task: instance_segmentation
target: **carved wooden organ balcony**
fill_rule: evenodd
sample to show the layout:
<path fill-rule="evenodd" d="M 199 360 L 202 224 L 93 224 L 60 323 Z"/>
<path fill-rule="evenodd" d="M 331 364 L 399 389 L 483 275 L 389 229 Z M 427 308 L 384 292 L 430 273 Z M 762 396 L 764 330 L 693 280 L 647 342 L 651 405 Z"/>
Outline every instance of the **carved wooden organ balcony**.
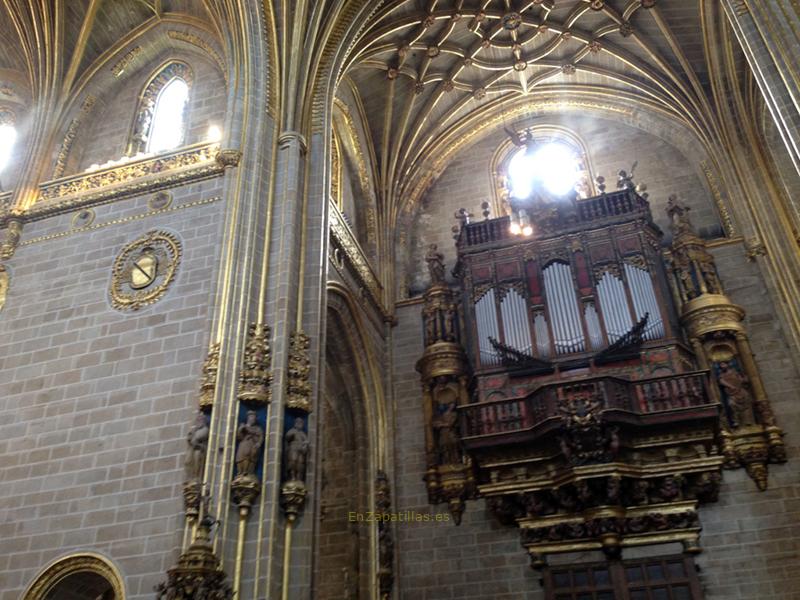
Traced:
<path fill-rule="evenodd" d="M 426 479 L 431 503 L 447 502 L 459 523 L 465 500 L 483 496 L 501 522 L 517 525 L 535 566 L 543 565 L 546 554 L 598 548 L 615 557 L 623 547 L 672 541 L 682 542 L 688 552 L 699 552 L 697 504 L 716 500 L 723 467 L 746 466 L 760 487 L 766 486 L 766 463 L 781 461 L 782 437 L 771 416 L 741 325 L 743 311 L 724 297 L 711 255 L 688 223 L 688 209 L 673 199 L 669 203 L 674 235 L 672 249 L 662 249 L 662 231 L 654 224 L 647 200 L 628 187 L 587 199 L 535 202 L 529 209 L 535 231 L 529 236 L 513 235 L 509 216 L 468 223 L 465 217 L 457 237 L 456 290 L 446 284 L 442 256 L 433 245 L 427 257 L 432 279 L 423 310 L 426 349 L 418 364 L 423 386 L 428 467 Z"/>

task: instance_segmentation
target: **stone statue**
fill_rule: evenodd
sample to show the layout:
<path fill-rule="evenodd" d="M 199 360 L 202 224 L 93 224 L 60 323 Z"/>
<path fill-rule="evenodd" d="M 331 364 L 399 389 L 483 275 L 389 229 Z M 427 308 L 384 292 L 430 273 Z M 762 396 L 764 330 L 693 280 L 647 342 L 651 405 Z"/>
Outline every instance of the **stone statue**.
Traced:
<path fill-rule="evenodd" d="M 437 446 L 439 450 L 439 455 L 441 459 L 441 464 L 448 465 L 459 464 L 461 461 L 461 451 L 460 446 L 461 442 L 456 431 L 456 426 L 458 422 L 458 416 L 455 402 L 449 402 L 443 405 L 440 402 L 439 406 L 444 406 L 444 411 L 439 413 L 433 417 L 433 428 L 436 433 Z"/>
<path fill-rule="evenodd" d="M 209 425 L 206 416 L 202 411 L 198 411 L 195 422 L 189 431 L 187 438 L 188 449 L 185 459 L 185 465 L 187 477 L 189 481 L 198 481 L 202 480 L 209 437 Z"/>
<path fill-rule="evenodd" d="M 748 382 L 747 378 L 727 362 L 722 362 L 719 364 L 720 372 L 718 378 L 719 383 L 726 395 L 732 415 L 732 425 L 734 428 L 742 426 L 753 425 L 754 419 L 752 410 L 753 400 L 751 395 L 746 386 Z"/>
<path fill-rule="evenodd" d="M 436 244 L 431 244 L 425 259 L 428 265 L 432 284 L 440 284 L 445 282 L 445 276 L 444 257 L 442 253 L 438 252 L 438 248 Z"/>
<path fill-rule="evenodd" d="M 140 145 L 139 150 L 143 150 L 149 138 L 150 131 L 154 114 L 155 107 L 155 103 L 153 99 L 149 97 L 143 100 L 142 107 L 137 118 L 134 129 L 133 140 Z"/>
<path fill-rule="evenodd" d="M 675 236 L 686 233 L 692 233 L 693 229 L 692 225 L 689 219 L 689 214 L 690 208 L 678 199 L 676 195 L 671 195 L 668 200 L 666 212 L 671 222 L 670 226 Z"/>
<path fill-rule="evenodd" d="M 722 286 L 720 282 L 713 263 L 708 261 L 702 261 L 698 263 L 700 271 L 708 293 L 715 294 L 719 294 L 723 293 Z"/>
<path fill-rule="evenodd" d="M 284 439 L 285 443 L 286 461 L 287 479 L 291 481 L 305 481 L 307 456 L 309 449 L 309 444 L 308 437 L 304 430 L 304 421 L 302 417 L 297 417 L 292 428 L 287 431 Z"/>
<path fill-rule="evenodd" d="M 237 440 L 239 443 L 236 453 L 235 460 L 237 468 L 237 476 L 250 476 L 254 475 L 258 459 L 258 453 L 264 441 L 264 431 L 256 422 L 257 415 L 255 411 L 248 410 L 245 423 L 240 424 L 237 433 Z"/>

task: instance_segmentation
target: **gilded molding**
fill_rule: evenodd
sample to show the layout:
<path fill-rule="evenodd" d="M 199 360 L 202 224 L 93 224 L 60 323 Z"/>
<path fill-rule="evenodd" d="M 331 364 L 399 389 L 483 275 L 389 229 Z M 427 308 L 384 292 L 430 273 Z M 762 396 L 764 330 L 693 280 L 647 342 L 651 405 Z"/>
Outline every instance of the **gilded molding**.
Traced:
<path fill-rule="evenodd" d="M 297 409 L 307 413 L 312 412 L 311 399 L 312 389 L 310 381 L 310 360 L 309 356 L 310 338 L 302 331 L 297 331 L 290 334 L 288 363 L 287 394 L 286 404 L 287 408 Z"/>
<path fill-rule="evenodd" d="M 162 214 L 174 212 L 180 210 L 208 204 L 221 200 L 220 196 L 213 197 L 184 204 L 173 207 L 169 207 L 129 216 L 96 224 L 92 224 L 83 227 L 37 237 L 25 240 L 18 245 L 25 246 L 70 236 L 74 234 L 86 232 L 107 227 L 126 223 Z"/>
<path fill-rule="evenodd" d="M 70 575 L 82 572 L 92 572 L 102 577 L 112 586 L 114 600 L 125 600 L 125 591 L 121 575 L 115 566 L 107 559 L 99 554 L 89 553 L 82 553 L 59 559 L 44 570 L 22 596 L 23 600 L 45 600 L 56 585 Z"/>
<path fill-rule="evenodd" d="M 738 234 L 729 210 L 723 200 L 722 195 L 714 174 L 707 161 L 702 161 L 700 164 L 710 187 L 722 224 L 726 237 L 732 238 L 737 236 Z"/>
<path fill-rule="evenodd" d="M 0 263 L 0 309 L 1 311 L 6 301 L 9 284 L 9 275 L 7 269 Z"/>
<path fill-rule="evenodd" d="M 78 128 L 85 116 L 90 113 L 96 102 L 96 98 L 92 95 L 87 95 L 81 106 L 80 113 L 71 121 L 64 138 L 57 158 L 53 173 L 53 179 L 59 178 L 63 175 L 68 157 L 77 134 Z"/>
<path fill-rule="evenodd" d="M 374 241 L 377 245 L 377 229 L 375 209 L 372 203 L 374 199 L 372 194 L 366 159 L 361 144 L 355 122 L 349 108 L 344 102 L 335 97 L 334 103 L 341 110 L 349 136 L 351 137 L 357 165 L 359 184 L 364 198 L 370 199 L 366 207 L 366 222 L 369 240 Z"/>
<path fill-rule="evenodd" d="M 205 40 L 194 34 L 177 30 L 170 30 L 166 33 L 170 38 L 182 41 L 195 46 L 199 48 L 209 55 L 216 64 L 223 76 L 227 82 L 228 76 L 224 61 L 217 51 Z"/>
<path fill-rule="evenodd" d="M 110 69 L 115 78 L 119 78 L 127 68 L 143 51 L 140 46 L 135 46 L 118 60 Z"/>
<path fill-rule="evenodd" d="M 170 232 L 159 230 L 152 230 L 142 237 L 126 245 L 115 260 L 109 295 L 112 305 L 119 310 L 136 310 L 157 302 L 166 292 L 174 277 L 182 256 L 182 246 L 178 238 Z"/>
<path fill-rule="evenodd" d="M 220 152 L 219 143 L 190 146 L 169 154 L 135 161 L 94 172 L 76 175 L 45 183 L 41 188 L 39 199 L 24 214 L 25 221 L 42 219 L 52 215 L 71 211 L 82 206 L 98 204 L 130 195 L 149 192 L 221 175 L 228 164 L 221 164 L 217 157 Z"/>
<path fill-rule="evenodd" d="M 329 202 L 330 212 L 329 226 L 331 235 L 331 241 L 343 252 L 345 257 L 353 268 L 358 278 L 368 291 L 377 306 L 383 310 L 382 292 L 383 288 L 358 243 L 333 202 Z"/>
<path fill-rule="evenodd" d="M 269 341 L 271 330 L 269 326 L 259 323 L 252 323 L 249 328 L 247 340 L 244 351 L 243 366 L 240 375 L 240 382 L 237 398 L 241 402 L 260 404 L 268 404 L 271 400 L 271 391 L 270 386 L 272 381 L 271 366 L 271 349 Z"/>

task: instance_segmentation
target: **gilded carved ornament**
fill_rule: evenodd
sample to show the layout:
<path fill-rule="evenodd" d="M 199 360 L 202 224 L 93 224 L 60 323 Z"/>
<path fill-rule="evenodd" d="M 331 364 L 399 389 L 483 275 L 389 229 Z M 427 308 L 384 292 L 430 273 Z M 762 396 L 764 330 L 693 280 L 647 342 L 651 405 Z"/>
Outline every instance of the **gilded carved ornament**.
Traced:
<path fill-rule="evenodd" d="M 125 246 L 115 259 L 109 293 L 112 306 L 119 310 L 138 310 L 159 300 L 166 292 L 173 280 L 182 256 L 182 245 L 175 235 L 166 231 L 154 230 Z"/>
<path fill-rule="evenodd" d="M 287 392 L 286 407 L 298 409 L 306 413 L 312 412 L 310 402 L 311 394 L 309 349 L 310 345 L 310 339 L 303 331 L 297 331 L 290 334 L 288 365 Z"/>
<path fill-rule="evenodd" d="M 429 500 L 433 503 L 446 502 L 456 524 L 460 523 L 467 499 L 474 496 L 474 479 L 471 465 L 461 448 L 457 408 L 468 401 L 468 373 L 466 360 L 459 342 L 458 317 L 458 307 L 455 294 L 445 285 L 443 256 L 433 244 L 426 257 L 431 277 L 431 286 L 424 295 L 423 316 L 426 348 L 416 368 L 421 373 L 426 433 L 426 458 L 428 466 L 425 477 Z"/>
<path fill-rule="evenodd" d="M 11 218 L 5 222 L 5 228 L 0 233 L 0 259 L 8 259 L 13 256 L 20 241 L 23 225 L 22 219 L 17 218 Z"/>
<path fill-rule="evenodd" d="M 219 342 L 212 344 L 202 369 L 202 377 L 200 389 L 200 394 L 199 405 L 201 409 L 207 409 L 213 406 L 214 395 L 216 387 L 219 368 L 220 354 L 220 345 Z"/>
<path fill-rule="evenodd" d="M 271 348 L 269 342 L 271 331 L 270 327 L 261 323 L 252 323 L 249 328 L 244 352 L 243 367 L 240 374 L 240 381 L 238 393 L 239 402 L 252 403 L 257 405 L 270 403 L 271 398 L 270 386 L 272 381 L 271 366 Z"/>
<path fill-rule="evenodd" d="M 787 461 L 782 431 L 778 428 L 759 372 L 754 359 L 744 324 L 745 311 L 730 301 L 726 295 L 716 270 L 715 262 L 704 241 L 696 236 L 688 216 L 690 208 L 672 196 L 667 206 L 673 237 L 670 262 L 675 288 L 679 297 L 681 323 L 688 333 L 699 362 L 711 370 L 714 394 L 722 404 L 722 450 L 727 468 L 744 467 L 761 491 L 767 488 L 767 464 Z"/>
<path fill-rule="evenodd" d="M 233 600 L 234 594 L 219 560 L 212 549 L 211 531 L 218 522 L 209 514 L 208 507 L 209 497 L 204 497 L 202 505 L 203 510 L 198 525 L 196 537 L 186 551 L 182 553 L 176 564 L 167 571 L 166 581 L 160 583 L 154 588 L 157 600 L 194 600 L 201 597 L 217 600 Z"/>

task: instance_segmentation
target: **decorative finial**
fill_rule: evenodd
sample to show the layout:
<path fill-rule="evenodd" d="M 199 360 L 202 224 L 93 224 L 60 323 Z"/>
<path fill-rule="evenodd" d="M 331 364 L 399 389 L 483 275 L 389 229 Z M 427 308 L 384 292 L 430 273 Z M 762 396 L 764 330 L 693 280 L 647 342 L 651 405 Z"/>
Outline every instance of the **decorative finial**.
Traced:
<path fill-rule="evenodd" d="M 485 201 L 484 200 L 481 204 L 482 212 L 484 219 L 488 219 L 490 214 L 490 207 L 489 202 Z"/>
<path fill-rule="evenodd" d="M 464 208 L 460 208 L 455 212 L 454 216 L 460 223 L 462 227 L 470 223 L 470 219 L 473 215 Z"/>
<path fill-rule="evenodd" d="M 595 180 L 597 184 L 597 187 L 601 194 L 604 194 L 606 189 L 605 180 L 605 179 L 602 175 L 598 175 Z"/>

